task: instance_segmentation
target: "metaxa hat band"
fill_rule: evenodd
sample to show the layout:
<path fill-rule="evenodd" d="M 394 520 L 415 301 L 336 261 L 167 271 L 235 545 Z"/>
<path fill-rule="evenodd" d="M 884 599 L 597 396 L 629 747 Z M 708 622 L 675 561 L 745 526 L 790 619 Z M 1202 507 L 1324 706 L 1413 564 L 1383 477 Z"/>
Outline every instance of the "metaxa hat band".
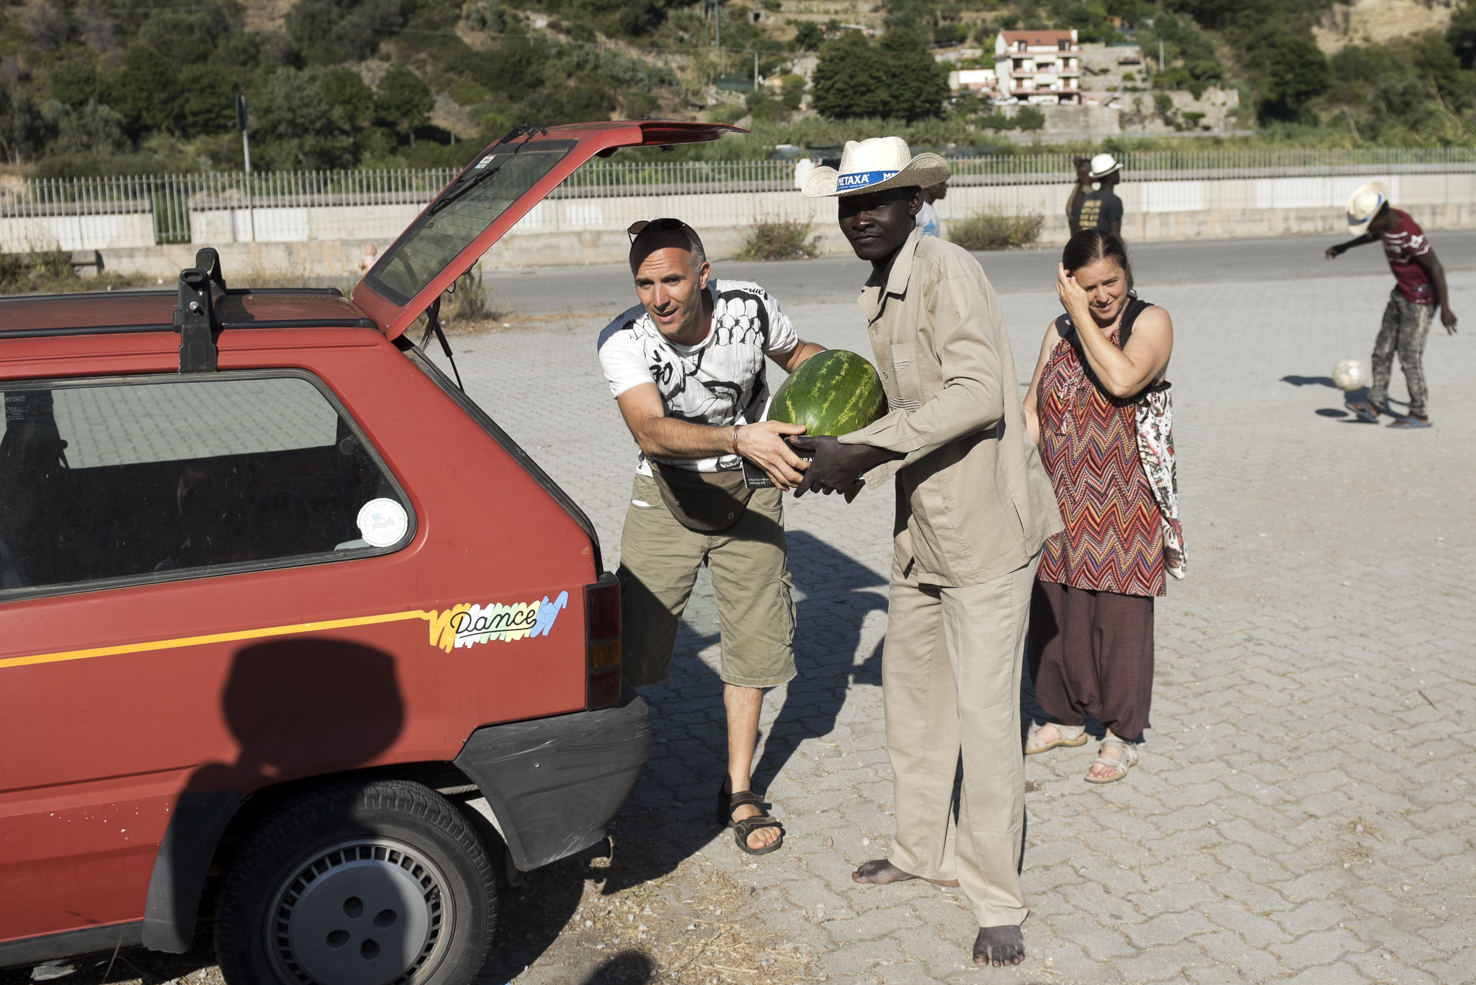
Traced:
<path fill-rule="evenodd" d="M 884 182 L 896 176 L 900 172 L 896 170 L 888 171 L 872 171 L 856 173 L 844 173 L 838 174 L 836 183 L 837 191 L 841 192 L 864 189 Z"/>
<path fill-rule="evenodd" d="M 803 189 L 805 195 L 812 198 L 859 194 L 896 188 L 925 187 L 947 181 L 951 176 L 951 169 L 944 159 L 932 152 L 913 156 L 903 138 L 893 136 L 846 142 L 838 168 L 822 167 L 814 169 L 805 179 Z"/>

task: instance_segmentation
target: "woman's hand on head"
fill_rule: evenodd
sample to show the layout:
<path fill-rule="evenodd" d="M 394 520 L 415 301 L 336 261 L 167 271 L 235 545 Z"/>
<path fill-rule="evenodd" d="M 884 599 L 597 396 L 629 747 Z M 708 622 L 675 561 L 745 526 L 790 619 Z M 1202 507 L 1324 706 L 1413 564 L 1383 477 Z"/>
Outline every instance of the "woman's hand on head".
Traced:
<path fill-rule="evenodd" d="M 1058 263 L 1058 278 L 1056 284 L 1056 290 L 1065 310 L 1079 323 L 1089 316 L 1090 305 L 1088 296 L 1063 265 Z"/>

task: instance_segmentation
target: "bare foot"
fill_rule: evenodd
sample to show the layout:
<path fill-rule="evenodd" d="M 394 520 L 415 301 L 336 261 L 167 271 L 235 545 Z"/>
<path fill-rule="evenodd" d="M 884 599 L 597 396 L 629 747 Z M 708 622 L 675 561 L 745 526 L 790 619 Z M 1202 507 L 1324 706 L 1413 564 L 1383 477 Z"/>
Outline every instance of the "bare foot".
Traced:
<path fill-rule="evenodd" d="M 1020 964 L 1026 954 L 1022 932 L 1018 926 L 1008 925 L 980 929 L 973 947 L 973 960 L 976 965 L 997 967 Z"/>
<path fill-rule="evenodd" d="M 881 859 L 864 862 L 852 875 L 853 881 L 864 884 L 883 885 L 922 878 L 904 871 L 892 864 L 889 860 Z M 946 887 L 958 887 L 958 880 L 925 880 L 933 884 Z"/>

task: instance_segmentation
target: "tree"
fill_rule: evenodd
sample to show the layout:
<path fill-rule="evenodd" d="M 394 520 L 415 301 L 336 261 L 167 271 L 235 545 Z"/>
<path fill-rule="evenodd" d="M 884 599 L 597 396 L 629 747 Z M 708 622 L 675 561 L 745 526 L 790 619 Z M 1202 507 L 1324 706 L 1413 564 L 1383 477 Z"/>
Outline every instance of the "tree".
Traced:
<path fill-rule="evenodd" d="M 9 162 L 19 163 L 36 154 L 46 137 L 46 122 L 29 93 L 19 86 L 0 78 L 0 151 Z"/>
<path fill-rule="evenodd" d="M 1028 105 L 1020 108 L 1012 121 L 1014 125 L 1024 131 L 1036 130 L 1042 128 L 1046 121 L 1045 115 L 1038 109 Z"/>
<path fill-rule="evenodd" d="M 128 144 L 123 134 L 123 119 L 106 105 L 90 102 L 77 111 L 59 100 L 51 100 L 41 106 L 42 114 L 50 118 L 57 133 L 57 144 L 77 154 L 114 155 L 125 150 Z"/>
<path fill-rule="evenodd" d="M 379 82 L 379 93 L 375 99 L 374 106 L 376 115 L 410 138 L 413 146 L 414 131 L 427 124 L 430 111 L 435 103 L 435 96 L 423 80 L 411 70 L 395 67 L 385 74 Z M 613 105 L 613 95 L 610 99 Z"/>
<path fill-rule="evenodd" d="M 1260 112 L 1261 119 L 1293 121 L 1303 118 L 1306 105 L 1310 100 L 1324 93 L 1332 86 L 1330 65 L 1310 34 L 1295 34 L 1281 33 L 1270 39 L 1261 50 L 1263 68 L 1259 78 Z"/>
<path fill-rule="evenodd" d="M 822 115 L 832 119 L 875 117 L 903 119 L 909 122 L 940 115 L 948 93 L 947 68 L 934 60 L 918 32 L 895 28 L 874 44 L 858 32 L 850 32 L 823 46 L 813 78 L 812 105 Z"/>
<path fill-rule="evenodd" d="M 43 51 L 52 51 L 65 41 L 69 33 L 68 25 L 64 16 L 44 0 L 30 0 L 23 11 L 22 18 L 26 31 L 30 34 L 38 48 Z"/>
<path fill-rule="evenodd" d="M 1459 110 L 1466 108 L 1472 103 L 1473 74 L 1462 70 L 1460 60 L 1445 38 L 1431 33 L 1415 43 L 1410 53 L 1410 67 L 1416 76 L 1445 103 L 1448 108 Z"/>
<path fill-rule="evenodd" d="M 99 100 L 103 93 L 103 85 L 94 64 L 83 60 L 72 60 L 63 62 L 50 72 L 49 79 L 51 97 L 75 109 L 79 109 L 90 102 Z"/>
<path fill-rule="evenodd" d="M 181 65 L 202 64 L 211 59 L 220 43 L 237 33 L 231 14 L 239 15 L 239 8 L 232 4 L 229 12 L 223 4 L 216 3 L 184 10 L 157 9 L 140 28 L 137 38 Z"/>
<path fill-rule="evenodd" d="M 627 0 L 617 17 L 620 28 L 627 34 L 633 37 L 649 34 L 661 25 L 666 17 L 666 9 L 656 0 Z"/>
<path fill-rule="evenodd" d="M 1469 0 L 1465 4 L 1454 12 L 1446 37 L 1454 53 L 1458 57 L 1463 68 L 1468 69 L 1476 68 L 1476 0 Z"/>
<path fill-rule="evenodd" d="M 796 26 L 795 44 L 801 50 L 811 51 L 818 50 L 824 40 L 824 33 L 820 25 L 812 21 L 802 21 Z"/>
<path fill-rule="evenodd" d="M 187 65 L 180 73 L 181 94 L 179 123 L 183 134 L 189 137 L 227 133 L 237 128 L 234 106 L 237 89 L 229 72 L 219 65 Z"/>
<path fill-rule="evenodd" d="M 885 116 L 904 119 L 910 123 L 924 118 L 941 116 L 943 103 L 949 95 L 948 70 L 931 55 L 921 35 L 913 31 L 893 30 L 883 35 L 879 43 L 886 75 L 886 90 L 889 96 L 889 105 Z"/>
<path fill-rule="evenodd" d="M 892 0 L 887 4 L 883 24 L 888 31 L 898 28 L 919 29 L 936 24 L 937 18 L 930 0 Z"/>
<path fill-rule="evenodd" d="M 319 80 L 318 85 L 328 103 L 332 108 L 339 125 L 353 129 L 360 126 L 368 120 L 374 108 L 374 92 L 362 79 L 356 71 L 346 67 L 336 67 L 325 72 Z"/>
<path fill-rule="evenodd" d="M 860 31 L 850 31 L 821 47 L 817 66 L 812 77 L 812 105 L 817 112 L 830 119 L 838 119 L 886 116 L 890 101 L 885 90 L 886 80 L 879 67 L 875 48 Z"/>
<path fill-rule="evenodd" d="M 339 132 L 333 109 L 308 72 L 291 69 L 280 69 L 272 74 L 260 88 L 253 105 L 254 131 L 266 145 L 266 159 L 273 167 L 287 169 L 326 169 L 347 166 L 352 163 L 352 143 Z"/>
<path fill-rule="evenodd" d="M 380 41 L 405 24 L 405 11 L 401 0 L 297 0 L 286 15 L 285 22 L 289 35 L 311 62 L 326 65 L 367 58 L 378 48 Z"/>
<path fill-rule="evenodd" d="M 108 104 L 123 117 L 128 134 L 136 139 L 151 131 L 175 131 L 180 113 L 181 92 L 180 75 L 177 63 L 146 44 L 134 43 L 124 55 L 122 69 L 110 87 Z"/>

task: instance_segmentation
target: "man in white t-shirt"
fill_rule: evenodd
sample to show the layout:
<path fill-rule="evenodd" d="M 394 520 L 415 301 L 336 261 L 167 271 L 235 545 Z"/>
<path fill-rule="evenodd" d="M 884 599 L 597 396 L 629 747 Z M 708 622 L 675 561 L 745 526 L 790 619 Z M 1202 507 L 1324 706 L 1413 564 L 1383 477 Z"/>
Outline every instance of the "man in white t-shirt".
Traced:
<path fill-rule="evenodd" d="M 924 235 L 942 238 L 943 230 L 941 221 L 932 203 L 946 198 L 948 182 L 944 181 L 922 188 L 924 203 L 915 217 L 916 228 Z"/>
<path fill-rule="evenodd" d="M 717 797 L 719 822 L 734 827 L 737 847 L 750 854 L 765 854 L 782 846 L 782 828 L 751 789 L 752 763 L 764 690 L 789 681 L 796 674 L 792 647 L 795 619 L 783 521 L 782 491 L 797 486 L 807 465 L 783 439 L 804 432 L 803 426 L 761 421 L 768 399 L 765 358 L 790 373 L 822 347 L 801 341 L 776 301 L 755 283 L 714 280 L 697 232 L 676 219 L 633 224 L 630 261 L 639 301 L 599 334 L 599 359 L 622 416 L 640 448 L 632 496 L 622 535 L 620 579 L 622 598 L 624 675 L 636 687 L 661 683 L 669 678 L 678 624 L 701 565 L 709 566 L 721 626 L 721 673 L 728 724 L 728 770 Z M 761 467 L 777 488 L 749 490 L 743 480 L 742 459 Z"/>

